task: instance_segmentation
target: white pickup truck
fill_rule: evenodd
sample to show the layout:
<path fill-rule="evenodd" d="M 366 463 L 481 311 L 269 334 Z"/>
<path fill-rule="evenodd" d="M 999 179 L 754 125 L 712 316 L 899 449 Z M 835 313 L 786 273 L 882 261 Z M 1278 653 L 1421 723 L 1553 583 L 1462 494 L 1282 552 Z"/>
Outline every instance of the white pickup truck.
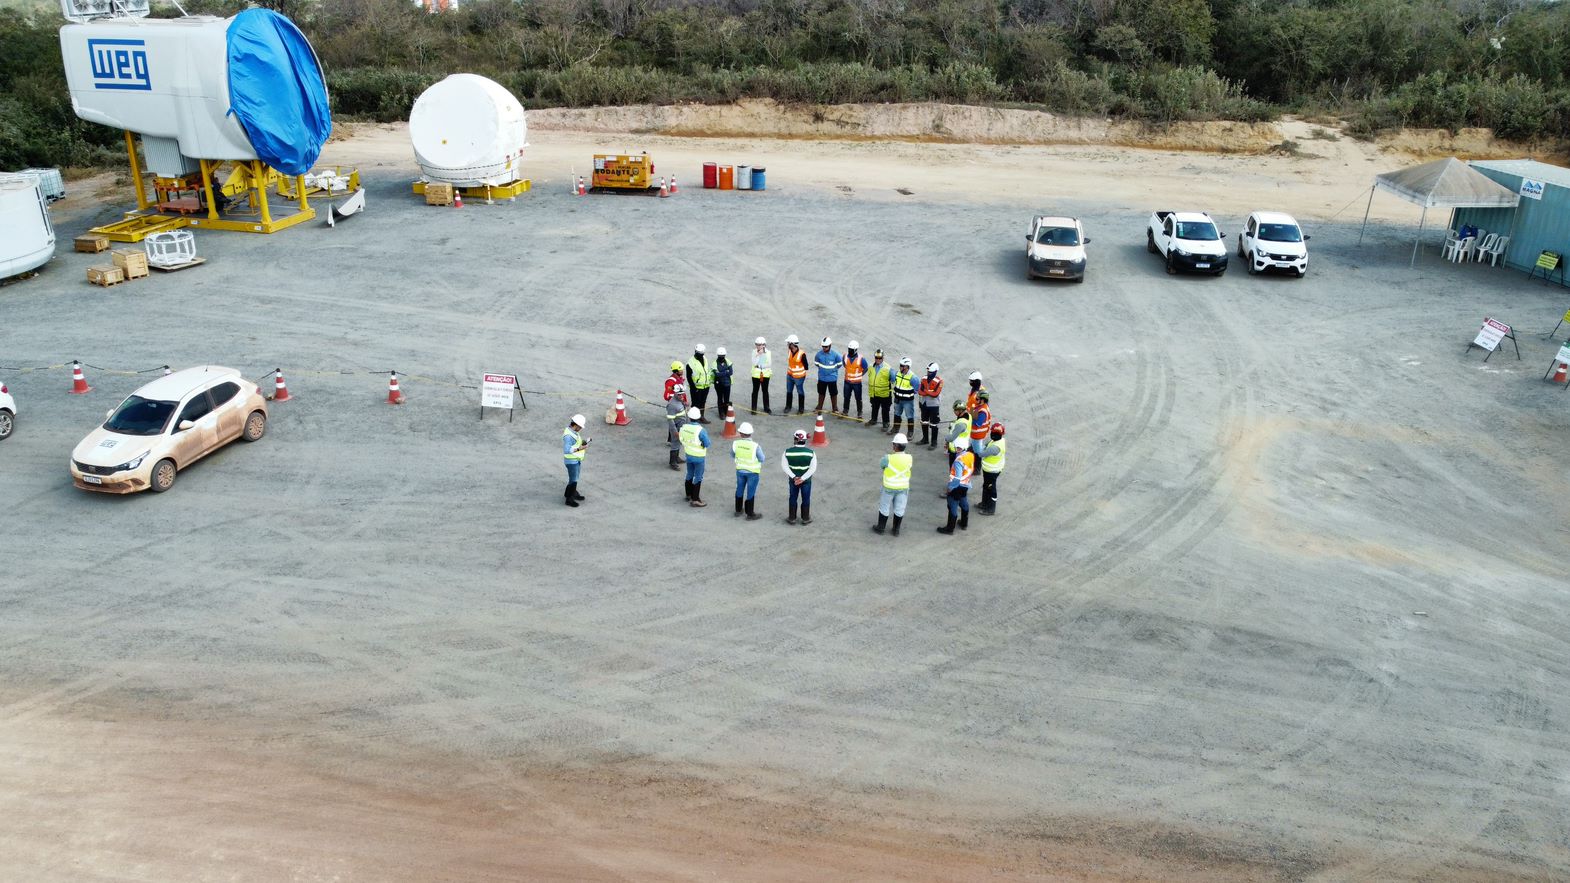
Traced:
<path fill-rule="evenodd" d="M 1174 274 L 1179 271 L 1206 272 L 1219 276 L 1225 272 L 1228 264 L 1228 251 L 1224 237 L 1208 214 L 1195 212 L 1155 211 L 1150 218 L 1147 230 L 1147 251 L 1165 257 L 1167 273 Z"/>

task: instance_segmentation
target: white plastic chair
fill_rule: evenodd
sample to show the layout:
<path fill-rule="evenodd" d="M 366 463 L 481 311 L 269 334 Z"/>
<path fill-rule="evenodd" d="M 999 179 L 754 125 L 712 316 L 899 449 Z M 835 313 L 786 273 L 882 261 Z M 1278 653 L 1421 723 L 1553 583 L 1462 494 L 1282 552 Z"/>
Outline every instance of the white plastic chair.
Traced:
<path fill-rule="evenodd" d="M 1487 255 L 1495 246 L 1499 238 L 1499 234 L 1495 233 L 1488 233 L 1485 235 L 1480 232 L 1480 243 L 1475 247 L 1472 258 L 1479 262 L 1485 260 Z"/>
<path fill-rule="evenodd" d="M 1499 260 L 1503 257 L 1511 237 L 1509 235 L 1501 236 L 1497 236 L 1491 248 L 1486 245 L 1478 254 L 1478 260 L 1482 261 L 1486 257 L 1491 266 L 1497 266 Z"/>
<path fill-rule="evenodd" d="M 1458 241 L 1448 256 L 1451 261 L 1459 263 L 1469 259 L 1478 241 L 1476 237 L 1468 237 Z"/>
<path fill-rule="evenodd" d="M 1455 261 L 1455 252 L 1459 248 L 1462 241 L 1459 237 L 1458 231 L 1449 231 L 1444 244 L 1442 253 L 1445 260 L 1450 261 Z"/>

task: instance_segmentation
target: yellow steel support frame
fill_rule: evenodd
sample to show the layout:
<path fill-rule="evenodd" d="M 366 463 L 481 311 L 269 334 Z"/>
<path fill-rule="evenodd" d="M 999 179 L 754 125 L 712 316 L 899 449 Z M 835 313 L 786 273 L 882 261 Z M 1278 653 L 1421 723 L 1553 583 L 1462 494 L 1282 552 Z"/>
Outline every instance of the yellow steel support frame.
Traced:
<path fill-rule="evenodd" d="M 144 184 L 138 160 L 133 133 L 128 130 L 124 134 L 128 153 L 131 173 L 134 184 L 139 210 L 147 210 L 150 205 L 146 198 Z"/>

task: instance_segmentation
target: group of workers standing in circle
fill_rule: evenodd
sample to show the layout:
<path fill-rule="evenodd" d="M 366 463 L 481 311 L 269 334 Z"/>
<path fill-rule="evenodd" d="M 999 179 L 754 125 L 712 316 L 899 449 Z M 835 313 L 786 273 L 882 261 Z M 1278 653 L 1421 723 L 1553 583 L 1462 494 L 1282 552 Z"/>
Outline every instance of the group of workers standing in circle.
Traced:
<path fill-rule="evenodd" d="M 795 333 L 786 338 L 786 396 L 781 415 L 806 414 L 807 375 L 816 368 L 817 400 L 814 410 L 821 420 L 825 398 L 833 416 L 859 420 L 870 410 L 864 424 L 892 436 L 889 452 L 881 456 L 882 486 L 874 533 L 900 535 L 909 496 L 914 459 L 909 450 L 919 407 L 922 436 L 916 444 L 933 450 L 943 442 L 950 460 L 944 493 L 949 519 L 936 531 L 946 534 L 969 528 L 969 491 L 976 473 L 982 473 L 982 496 L 976 507 L 983 515 L 996 515 L 998 479 L 1005 467 L 1006 429 L 992 414 L 989 392 L 979 372 L 971 373 L 966 397 L 952 401 L 953 418 L 945 431 L 939 422 L 944 381 L 937 362 L 928 364 L 924 375 L 916 375 L 907 356 L 891 369 L 879 348 L 869 362 L 854 339 L 839 353 L 828 336 L 821 339 L 819 352 L 809 358 Z M 715 392 L 714 415 L 722 421 L 731 407 L 736 364 L 720 346 L 710 362 L 705 345 L 699 343 L 688 362 L 672 361 L 664 382 L 670 469 L 684 472 L 684 499 L 694 509 L 708 506 L 701 496 L 712 441 L 706 429 L 709 394 Z M 788 482 L 788 524 L 811 524 L 812 480 L 819 466 L 807 430 L 797 428 L 779 462 Z M 734 516 L 758 521 L 755 502 L 766 456 L 750 422 L 742 422 L 730 447 L 736 474 Z M 770 388 L 773 375 L 772 355 L 764 337 L 757 337 L 750 361 L 752 415 L 772 415 Z M 563 434 L 563 453 L 568 475 L 565 504 L 574 508 L 585 498 L 576 491 L 579 471 L 587 446 L 582 415 L 575 415 Z"/>

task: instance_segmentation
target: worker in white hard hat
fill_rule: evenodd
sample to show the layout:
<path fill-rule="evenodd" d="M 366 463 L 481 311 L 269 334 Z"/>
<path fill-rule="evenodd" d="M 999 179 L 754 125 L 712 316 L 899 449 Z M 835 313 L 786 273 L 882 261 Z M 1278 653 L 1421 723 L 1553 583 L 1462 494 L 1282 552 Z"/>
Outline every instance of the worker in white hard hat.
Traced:
<path fill-rule="evenodd" d="M 726 416 L 728 407 L 732 404 L 731 394 L 734 369 L 734 363 L 730 361 L 725 347 L 721 346 L 716 349 L 715 360 L 712 370 L 713 384 L 716 394 L 716 415 L 722 419 Z"/>
<path fill-rule="evenodd" d="M 912 369 L 912 360 L 907 357 L 901 359 L 897 370 L 892 377 L 893 409 L 893 432 L 899 432 L 902 418 L 906 428 L 907 437 L 915 432 L 915 403 L 917 391 L 917 381 Z"/>
<path fill-rule="evenodd" d="M 951 423 L 946 438 L 946 446 L 948 461 L 951 468 L 958 452 L 969 449 L 971 424 L 968 410 L 965 401 L 956 399 L 953 403 L 954 418 Z M 949 493 L 945 490 L 942 496 L 947 497 Z"/>
<path fill-rule="evenodd" d="M 789 413 L 793 392 L 797 399 L 797 415 L 804 414 L 805 400 L 805 379 L 807 375 L 807 359 L 805 353 L 801 350 L 799 338 L 794 333 L 785 338 L 788 347 L 787 362 L 787 388 L 784 413 Z"/>
<path fill-rule="evenodd" d="M 864 382 L 868 367 L 868 362 L 859 352 L 859 342 L 850 340 L 843 358 L 844 370 L 843 391 L 844 415 L 848 417 L 853 396 L 855 401 L 857 420 L 863 416 L 863 394 Z"/>
<path fill-rule="evenodd" d="M 891 452 L 883 456 L 881 461 L 882 475 L 882 488 L 878 512 L 878 522 L 871 530 L 883 535 L 891 514 L 893 518 L 892 535 L 899 535 L 908 500 L 913 462 L 913 457 L 905 451 L 909 440 L 904 433 L 898 433 L 892 439 Z"/>
<path fill-rule="evenodd" d="M 974 414 L 981 402 L 980 395 L 988 390 L 983 384 L 983 378 L 981 372 L 977 371 L 969 374 L 969 381 L 970 389 L 967 395 L 966 404 L 968 414 Z"/>
<path fill-rule="evenodd" d="M 892 398 L 892 369 L 884 360 L 884 352 L 880 349 L 876 349 L 873 362 L 869 368 L 868 390 L 871 414 L 865 425 L 872 426 L 878 423 L 880 412 L 882 421 L 881 428 L 885 431 L 889 430 L 890 413 Z"/>
<path fill-rule="evenodd" d="M 808 433 L 802 428 L 793 433 L 793 445 L 786 450 L 781 462 L 788 479 L 788 498 L 789 512 L 786 524 L 798 524 L 798 503 L 800 516 L 799 523 L 803 525 L 811 523 L 811 503 L 812 479 L 817 467 L 816 453 L 808 444 Z"/>
<path fill-rule="evenodd" d="M 732 442 L 732 453 L 736 469 L 735 515 L 739 518 L 744 512 L 748 520 L 757 520 L 762 517 L 755 513 L 755 499 L 765 458 L 764 450 L 753 438 L 753 425 L 749 422 L 743 422 L 738 429 L 740 437 Z"/>
<path fill-rule="evenodd" d="M 751 377 L 752 381 L 751 412 L 758 413 L 759 395 L 761 390 L 763 405 L 763 413 L 772 414 L 769 399 L 769 388 L 772 375 L 771 354 L 768 349 L 766 339 L 760 335 L 754 342 L 755 350 L 752 359 Z"/>
<path fill-rule="evenodd" d="M 826 336 L 820 341 L 820 351 L 815 357 L 814 363 L 817 369 L 817 400 L 815 411 L 822 412 L 825 393 L 830 398 L 831 413 L 839 414 L 838 395 L 840 371 L 844 364 L 844 359 L 840 354 L 832 351 L 832 339 Z"/>
<path fill-rule="evenodd" d="M 698 422 L 708 424 L 708 419 L 702 415 L 705 408 L 709 390 L 714 381 L 713 368 L 707 363 L 705 343 L 695 344 L 693 355 L 685 365 L 687 386 L 692 398 L 692 408 L 699 412 Z"/>
<path fill-rule="evenodd" d="M 680 469 L 681 457 L 681 448 L 680 431 L 686 424 L 687 403 L 684 385 L 679 383 L 674 386 L 674 392 L 668 397 L 666 405 L 668 428 L 669 468 L 674 471 Z"/>
<path fill-rule="evenodd" d="M 700 412 L 694 407 L 687 412 L 688 423 L 682 427 L 679 434 L 683 450 L 686 456 L 686 498 L 690 506 L 697 508 L 706 506 L 701 497 L 701 487 L 704 477 L 707 452 L 711 444 L 705 429 L 699 424 Z"/>
<path fill-rule="evenodd" d="M 930 450 L 935 448 L 940 435 L 940 400 L 943 387 L 943 380 L 939 373 L 940 365 L 933 361 L 926 366 L 926 373 L 918 383 L 918 399 L 922 428 L 922 444 L 926 444 Z"/>
<path fill-rule="evenodd" d="M 564 431 L 562 443 L 564 462 L 567 473 L 567 482 L 564 494 L 566 506 L 575 508 L 586 498 L 577 492 L 582 463 L 591 439 L 581 436 L 587 421 L 582 414 L 574 414 Z"/>

